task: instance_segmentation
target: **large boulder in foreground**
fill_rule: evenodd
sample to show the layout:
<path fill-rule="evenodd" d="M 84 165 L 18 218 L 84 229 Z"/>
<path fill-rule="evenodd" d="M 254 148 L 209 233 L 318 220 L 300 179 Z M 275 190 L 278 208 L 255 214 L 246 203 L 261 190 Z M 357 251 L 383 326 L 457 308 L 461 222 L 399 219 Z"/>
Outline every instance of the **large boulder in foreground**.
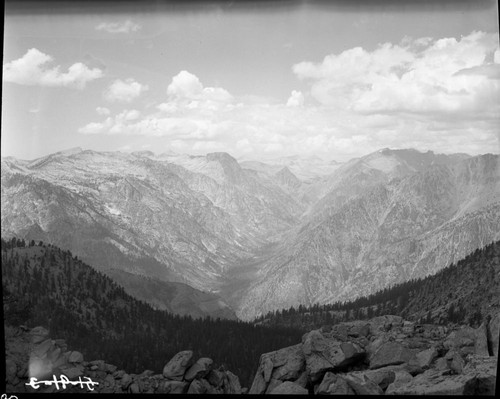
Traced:
<path fill-rule="evenodd" d="M 370 360 L 370 369 L 375 369 L 391 365 L 397 365 L 410 362 L 415 355 L 415 351 L 407 348 L 398 342 L 386 342 L 378 348 L 378 349 L 373 355 Z"/>
<path fill-rule="evenodd" d="M 209 358 L 199 358 L 186 372 L 183 378 L 187 381 L 192 381 L 193 379 L 197 379 L 205 377 L 211 371 L 213 364 L 213 360 Z"/>
<path fill-rule="evenodd" d="M 400 395 L 494 395 L 495 391 L 497 360 L 495 357 L 490 357 L 473 355 L 468 357 L 468 362 L 463 369 L 461 374 L 451 374 L 446 370 L 429 369 L 404 383 L 397 384 L 397 381 L 390 385 L 386 393 Z"/>
<path fill-rule="evenodd" d="M 260 359 L 258 369 L 249 392 L 251 394 L 261 394 L 265 393 L 271 380 L 284 381 L 297 379 L 305 369 L 305 358 L 302 349 L 302 344 L 287 347 L 276 351 L 263 354 Z"/>
<path fill-rule="evenodd" d="M 322 379 L 326 371 L 341 370 L 364 359 L 365 355 L 364 349 L 359 345 L 353 342 L 341 342 L 334 338 L 330 338 L 323 336 L 319 330 L 314 330 L 309 333 L 304 335 L 302 341 L 302 350 L 304 354 L 306 362 L 306 367 L 310 380 L 314 382 Z"/>
<path fill-rule="evenodd" d="M 488 330 L 487 332 L 488 336 L 488 340 L 490 343 L 490 348 L 492 352 L 491 355 L 494 356 L 500 356 L 499 349 L 500 327 L 500 312 L 493 316 L 488 325 Z"/>
<path fill-rule="evenodd" d="M 193 356 L 193 352 L 189 350 L 185 351 L 182 351 L 176 354 L 164 367 L 163 372 L 163 376 L 168 379 L 173 380 L 182 381 L 185 373 L 187 369 L 194 363 Z"/>
<path fill-rule="evenodd" d="M 270 394 L 287 395 L 306 395 L 308 394 L 308 390 L 295 383 L 290 381 L 286 381 L 277 386 L 277 387 L 270 392 Z"/>

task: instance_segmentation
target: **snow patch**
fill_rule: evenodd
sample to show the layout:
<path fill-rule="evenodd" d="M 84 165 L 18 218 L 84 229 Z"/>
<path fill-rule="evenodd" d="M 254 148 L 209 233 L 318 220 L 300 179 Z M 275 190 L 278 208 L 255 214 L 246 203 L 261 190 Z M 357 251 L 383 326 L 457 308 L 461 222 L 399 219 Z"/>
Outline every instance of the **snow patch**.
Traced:
<path fill-rule="evenodd" d="M 105 204 L 105 207 L 108 212 L 109 213 L 116 216 L 120 216 L 121 215 L 121 211 L 116 208 L 115 208 L 113 204 Z"/>

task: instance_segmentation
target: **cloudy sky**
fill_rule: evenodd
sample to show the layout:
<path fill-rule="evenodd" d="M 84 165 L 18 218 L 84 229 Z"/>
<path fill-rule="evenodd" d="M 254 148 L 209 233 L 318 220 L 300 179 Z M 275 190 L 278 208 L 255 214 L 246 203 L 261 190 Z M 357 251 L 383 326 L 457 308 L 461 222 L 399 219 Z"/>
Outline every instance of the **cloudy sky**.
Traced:
<path fill-rule="evenodd" d="M 324 1 L 224 2 L 119 2 L 47 2 L 42 6 L 7 0 L 5 13 L 1 155 L 30 159 L 73 147 L 110 151 L 150 150 L 157 153 L 169 151 L 198 154 L 224 150 L 241 159 L 264 159 L 297 154 L 344 161 L 383 148 L 413 148 L 444 153 L 463 152 L 474 154 L 499 151 L 500 113 L 500 59 L 497 2 L 488 0 Z"/>

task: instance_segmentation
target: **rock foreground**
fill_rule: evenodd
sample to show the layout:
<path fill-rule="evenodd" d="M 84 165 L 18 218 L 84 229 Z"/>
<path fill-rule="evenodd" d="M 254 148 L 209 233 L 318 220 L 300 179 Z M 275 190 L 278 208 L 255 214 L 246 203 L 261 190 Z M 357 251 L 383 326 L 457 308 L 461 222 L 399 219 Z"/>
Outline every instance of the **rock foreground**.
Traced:
<path fill-rule="evenodd" d="M 132 374 L 102 360 L 84 361 L 83 355 L 76 351 L 69 351 L 64 340 L 54 340 L 49 337 L 49 333 L 44 327 L 36 327 L 30 330 L 22 326 L 18 328 L 6 327 L 6 391 L 10 393 L 29 392 L 40 392 L 45 393 L 60 392 L 83 393 L 92 392 L 86 387 L 68 385 L 64 390 L 60 384 L 58 389 L 53 385 L 46 386 L 42 384 L 36 390 L 27 384 L 33 376 L 39 381 L 52 381 L 55 375 L 58 380 L 63 375 L 71 381 L 88 381 L 86 377 L 99 384 L 93 387 L 93 393 L 150 393 L 165 394 L 174 393 L 203 394 L 240 394 L 247 391 L 241 387 L 238 377 L 222 367 L 214 368 L 212 359 L 206 358 L 194 359 L 192 351 L 182 351 L 175 355 L 165 366 L 162 374 L 156 374 L 150 370 L 146 370 L 139 374 Z"/>
<path fill-rule="evenodd" d="M 442 326 L 409 322 L 398 316 L 386 315 L 367 320 L 341 323 L 305 333 L 299 344 L 261 355 L 258 369 L 250 389 L 242 388 L 237 376 L 221 367 L 216 369 L 211 358 L 194 359 L 192 350 L 181 351 L 165 364 L 162 375 L 147 369 L 140 374 L 130 374 L 102 360 L 85 361 L 81 352 L 69 351 L 64 340 L 53 340 L 46 329 L 40 326 L 33 329 L 6 327 L 6 392 L 56 392 L 56 386 L 41 386 L 37 391 L 27 385 L 31 376 L 41 380 L 51 380 L 53 375 L 64 375 L 72 381 L 87 377 L 100 384 L 94 388 L 97 393 L 121 393 L 256 394 L 304 394 L 381 395 L 385 394 L 410 395 L 450 394 L 455 395 L 495 395 L 500 323 L 500 312 L 476 329 L 466 326 Z M 68 386 L 66 392 L 89 392 L 79 386 Z"/>
<path fill-rule="evenodd" d="M 398 316 L 381 316 L 365 321 L 346 322 L 306 333 L 302 339 L 302 343 L 262 355 L 256 375 L 249 391 L 250 394 L 306 394 L 375 395 L 391 394 L 402 395 L 439 395 L 443 394 L 462 395 L 494 395 L 496 382 L 500 313 L 476 329 L 466 326 L 449 327 L 409 322 Z"/>

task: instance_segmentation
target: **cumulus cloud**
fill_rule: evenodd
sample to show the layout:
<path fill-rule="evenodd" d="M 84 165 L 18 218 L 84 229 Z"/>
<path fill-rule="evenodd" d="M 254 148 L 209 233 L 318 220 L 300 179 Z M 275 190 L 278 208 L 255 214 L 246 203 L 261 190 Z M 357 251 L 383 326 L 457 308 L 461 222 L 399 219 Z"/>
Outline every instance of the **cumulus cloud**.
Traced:
<path fill-rule="evenodd" d="M 304 102 L 303 91 L 293 90 L 286 101 L 282 102 L 254 95 L 235 97 L 222 87 L 205 87 L 197 76 L 187 71 L 181 71 L 172 78 L 166 90 L 165 101 L 156 105 L 151 112 L 142 114 L 135 110 L 125 110 L 114 115 L 101 113 L 104 120 L 88 124 L 80 129 L 80 133 L 138 136 L 148 142 L 160 143 L 179 152 L 202 153 L 215 150 L 255 159 L 293 154 L 314 155 L 342 161 L 386 147 L 399 148 L 415 148 L 423 151 L 483 153 L 498 145 L 498 124 L 500 117 L 498 106 L 498 47 L 493 46 L 491 36 L 483 33 L 475 33 L 460 39 L 446 40 L 404 38 L 399 45 L 385 43 L 370 51 L 360 48 L 349 49 L 337 55 L 329 55 L 319 64 L 307 62 L 298 64 L 293 68 L 297 76 L 310 85 L 304 92 L 317 101 Z M 487 115 L 466 111 L 482 105 Z"/>
<path fill-rule="evenodd" d="M 290 97 L 289 98 L 286 105 L 289 107 L 298 107 L 303 106 L 304 102 L 304 95 L 299 91 L 293 90 Z"/>
<path fill-rule="evenodd" d="M 498 58 L 498 35 L 481 32 L 474 32 L 457 40 L 453 37 L 436 40 L 427 37 L 413 40 L 407 38 L 397 45 L 387 43 L 380 45 L 374 51 L 368 51 L 360 47 L 349 49 L 339 54 L 327 55 L 321 63 L 302 62 L 293 66 L 293 71 L 300 79 L 312 82 L 311 94 L 320 104 L 361 112 L 403 112 L 418 113 L 441 112 L 477 112 L 492 108 L 491 99 L 498 98 L 499 84 L 496 71 L 500 66 L 493 61 Z M 475 73 L 460 73 L 473 69 Z"/>
<path fill-rule="evenodd" d="M 96 112 L 100 115 L 106 116 L 110 114 L 110 110 L 108 108 L 102 107 L 97 107 L 96 110 Z"/>
<path fill-rule="evenodd" d="M 200 109 L 208 111 L 215 111 L 231 105 L 234 99 L 232 95 L 225 89 L 218 87 L 204 87 L 197 76 L 187 71 L 183 70 L 173 77 L 171 82 L 167 88 L 167 92 L 168 102 L 158 105 L 159 109 L 168 112 L 174 109 Z"/>
<path fill-rule="evenodd" d="M 141 95 L 141 94 L 149 89 L 147 85 L 144 85 L 138 82 L 131 78 L 129 78 L 124 81 L 119 79 L 114 81 L 107 89 L 104 93 L 104 97 L 107 101 L 114 102 L 123 102 L 128 103 L 132 101 Z"/>
<path fill-rule="evenodd" d="M 78 131 L 83 134 L 98 134 L 107 133 L 112 134 L 127 133 L 128 124 L 137 120 L 142 115 L 139 111 L 135 109 L 130 110 L 125 110 L 113 117 L 109 116 L 102 122 L 92 122 L 81 128 Z M 109 115 L 109 110 L 105 108 L 97 108 L 101 110 L 100 115 Z M 108 112 L 101 112 L 106 109 Z"/>
<path fill-rule="evenodd" d="M 135 23 L 130 20 L 127 20 L 123 22 L 104 22 L 99 24 L 94 28 L 97 30 L 115 34 L 118 33 L 126 33 L 135 32 L 141 29 L 141 25 Z"/>
<path fill-rule="evenodd" d="M 50 67 L 48 64 L 52 63 L 53 58 L 35 48 L 28 50 L 24 56 L 16 60 L 7 63 L 3 65 L 3 79 L 8 82 L 32 86 L 36 85 L 50 87 L 64 87 L 82 89 L 90 82 L 103 76 L 103 72 L 98 68 L 90 68 L 82 63 L 75 63 L 70 66 L 66 72 L 60 72 L 61 66 Z"/>

